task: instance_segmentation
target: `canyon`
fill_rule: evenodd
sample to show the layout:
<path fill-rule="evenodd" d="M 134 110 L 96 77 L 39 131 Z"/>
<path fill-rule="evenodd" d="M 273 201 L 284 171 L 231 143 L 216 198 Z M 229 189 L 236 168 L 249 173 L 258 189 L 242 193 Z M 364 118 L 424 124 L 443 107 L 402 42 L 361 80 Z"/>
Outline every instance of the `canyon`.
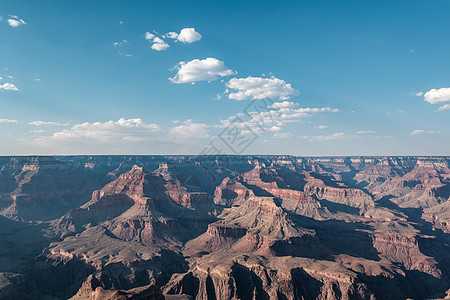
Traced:
<path fill-rule="evenodd" d="M 0 157 L 0 299 L 358 299 L 450 299 L 450 157 L 306 157 L 274 155 L 224 156 L 32 156 Z"/>

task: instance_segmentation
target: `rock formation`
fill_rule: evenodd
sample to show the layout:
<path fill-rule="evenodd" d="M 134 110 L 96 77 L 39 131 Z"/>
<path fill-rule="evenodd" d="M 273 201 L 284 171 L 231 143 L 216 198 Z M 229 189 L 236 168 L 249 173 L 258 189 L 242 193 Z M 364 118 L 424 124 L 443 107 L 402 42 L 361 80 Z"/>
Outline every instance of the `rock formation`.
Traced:
<path fill-rule="evenodd" d="M 258 156 L 59 156 L 53 157 L 0 157 L 0 299 L 408 299 L 445 298 L 450 284 L 450 159 L 446 157 L 326 157 Z"/>

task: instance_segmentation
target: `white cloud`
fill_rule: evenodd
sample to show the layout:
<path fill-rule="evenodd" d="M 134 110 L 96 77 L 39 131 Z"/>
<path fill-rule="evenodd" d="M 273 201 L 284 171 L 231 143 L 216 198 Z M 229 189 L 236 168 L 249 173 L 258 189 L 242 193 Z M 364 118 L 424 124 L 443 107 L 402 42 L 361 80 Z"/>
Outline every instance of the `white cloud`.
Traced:
<path fill-rule="evenodd" d="M 303 136 L 302 138 L 308 140 L 312 142 L 329 141 L 353 139 L 361 138 L 361 135 L 368 134 L 372 134 L 376 133 L 375 131 L 371 130 L 366 130 L 362 131 L 357 131 L 356 134 L 346 134 L 342 132 L 338 132 L 330 135 L 308 136 Z M 377 136 L 377 138 L 392 138 L 392 136 Z"/>
<path fill-rule="evenodd" d="M 123 40 L 119 42 L 115 42 L 112 44 L 116 47 L 119 47 L 124 45 L 128 43 L 128 42 L 127 40 Z"/>
<path fill-rule="evenodd" d="M 282 101 L 284 102 L 275 102 L 271 107 L 276 109 L 287 108 L 291 108 L 298 107 L 299 104 L 294 102 L 286 101 Z"/>
<path fill-rule="evenodd" d="M 339 110 L 328 107 L 320 108 L 284 108 L 282 104 L 284 102 L 277 102 L 272 105 L 262 108 L 265 106 L 256 104 L 257 110 L 259 111 L 249 111 L 248 116 L 241 113 L 224 120 L 221 120 L 221 127 L 225 128 L 230 126 L 245 129 L 245 128 L 250 129 L 254 132 L 259 133 L 266 131 L 280 131 L 281 127 L 289 123 L 298 122 L 307 117 L 310 117 L 315 114 L 329 112 L 339 112 Z M 247 121 L 242 121 L 248 118 L 250 119 Z M 280 108 L 273 108 L 275 107 L 282 107 Z"/>
<path fill-rule="evenodd" d="M 288 132 L 277 132 L 273 134 L 273 138 L 278 139 L 283 139 L 290 138 L 292 137 L 292 133 Z"/>
<path fill-rule="evenodd" d="M 158 51 L 162 51 L 165 50 L 170 47 L 164 40 L 158 37 L 154 37 L 153 39 L 153 43 L 154 43 L 151 47 L 151 49 Z"/>
<path fill-rule="evenodd" d="M 10 83 L 5 83 L 3 84 L 4 85 L 0 84 L 0 90 L 8 90 L 17 91 L 19 90 L 14 84 Z"/>
<path fill-rule="evenodd" d="M 154 43 L 151 47 L 151 49 L 158 51 L 162 51 L 165 50 L 170 47 L 167 43 L 164 42 L 160 43 L 156 42 L 158 43 Z"/>
<path fill-rule="evenodd" d="M 122 56 L 129 57 L 133 56 L 132 55 L 127 49 L 129 48 L 129 44 L 127 40 L 121 40 L 123 41 L 118 41 L 113 43 L 113 45 L 116 49 L 118 54 Z"/>
<path fill-rule="evenodd" d="M 119 141 L 121 140 L 126 141 L 134 141 L 146 139 L 150 139 L 153 133 L 160 131 L 159 125 L 146 123 L 141 119 L 128 119 L 122 118 L 117 121 L 97 122 L 92 123 L 88 122 L 77 124 L 68 129 L 56 132 L 51 136 L 38 138 L 39 141 L 47 141 L 70 140 L 86 138 L 102 142 Z"/>
<path fill-rule="evenodd" d="M 234 92 L 228 92 L 228 98 L 240 101 L 241 100 L 252 99 L 254 100 L 267 98 L 272 99 L 278 98 L 282 100 L 286 100 L 295 95 L 299 95 L 299 92 L 283 80 L 273 77 L 268 78 L 254 77 L 250 76 L 246 78 L 234 78 L 228 81 L 226 85 L 228 89 L 235 90 Z"/>
<path fill-rule="evenodd" d="M 438 104 L 443 103 L 450 102 L 450 88 L 442 88 L 440 89 L 432 89 L 428 91 L 424 94 L 425 101 L 426 101 L 432 104 Z"/>
<path fill-rule="evenodd" d="M 18 120 L 4 119 L 0 119 L 0 123 L 18 123 Z"/>
<path fill-rule="evenodd" d="M 210 126 L 206 124 L 200 123 L 194 123 L 190 118 L 181 125 L 171 128 L 169 131 L 168 137 L 171 142 L 184 141 L 190 141 L 209 137 L 209 133 L 208 129 Z"/>
<path fill-rule="evenodd" d="M 309 136 L 311 137 L 305 136 L 302 138 L 307 139 L 312 142 L 329 141 L 339 140 L 352 139 L 358 137 L 355 135 L 349 135 L 342 133 L 344 132 L 338 132 L 340 133 L 335 133 L 331 135 L 323 136 Z"/>
<path fill-rule="evenodd" d="M 428 130 L 416 129 L 418 130 L 413 130 L 410 134 L 411 136 L 424 135 L 429 135 L 436 134 L 436 131 L 432 131 Z"/>
<path fill-rule="evenodd" d="M 165 42 L 164 39 L 161 38 L 156 36 L 156 35 L 149 32 L 146 32 L 144 35 L 146 40 L 153 42 L 151 49 L 157 51 L 163 51 L 169 48 L 171 46 Z"/>
<path fill-rule="evenodd" d="M 274 132 L 278 132 L 282 130 L 282 128 L 278 126 L 273 126 L 269 128 L 268 129 L 268 130 Z"/>
<path fill-rule="evenodd" d="M 152 40 L 155 36 L 155 35 L 149 32 L 146 32 L 145 35 L 145 39 L 148 40 Z"/>
<path fill-rule="evenodd" d="M 201 60 L 195 59 L 189 62 L 185 62 L 181 61 L 174 67 L 178 70 L 176 75 L 172 78 L 169 78 L 170 81 L 177 84 L 184 83 L 194 83 L 198 81 L 213 81 L 221 77 L 228 76 L 236 74 L 236 72 L 226 68 L 223 61 L 221 61 L 215 58 L 208 58 Z"/>
<path fill-rule="evenodd" d="M 163 128 L 157 125 L 146 122 L 141 119 L 127 119 L 123 118 L 118 120 L 102 122 L 91 122 L 79 123 L 64 129 L 52 130 L 55 127 L 37 127 L 33 133 L 35 137 L 29 144 L 40 149 L 45 153 L 60 154 L 81 153 L 85 154 L 126 153 L 175 153 L 179 154 L 194 153 L 198 153 L 203 145 L 211 138 L 210 131 L 213 126 L 189 119 L 183 122 L 178 122 Z"/>
<path fill-rule="evenodd" d="M 319 126 L 315 126 L 315 128 L 322 130 L 328 128 L 328 126 L 326 125 L 317 125 Z"/>
<path fill-rule="evenodd" d="M 4 76 L 6 78 L 12 79 L 15 77 L 11 75 L 6 75 L 2 74 L 1 76 L 0 74 L 0 80 L 3 80 Z M 7 70 L 6 67 L 5 70 Z"/>
<path fill-rule="evenodd" d="M 161 43 L 162 44 L 166 42 L 162 39 L 158 37 L 154 37 L 153 42 L 156 43 Z"/>
<path fill-rule="evenodd" d="M 431 104 L 438 104 L 449 103 L 450 101 L 450 88 L 442 88 L 440 89 L 432 89 L 428 91 L 424 94 L 424 100 L 430 103 Z M 444 105 L 437 110 L 439 111 L 446 110 L 448 106 Z"/>
<path fill-rule="evenodd" d="M 28 24 L 23 20 L 16 16 L 10 15 L 10 19 L 7 20 L 7 21 L 10 26 L 15 28 L 20 26 L 23 25 Z"/>
<path fill-rule="evenodd" d="M 183 43 L 192 43 L 201 40 L 202 36 L 202 35 L 195 30 L 195 28 L 185 28 L 181 30 L 181 31 L 177 36 L 177 40 Z M 174 37 L 173 32 L 169 34 L 172 34 Z"/>
<path fill-rule="evenodd" d="M 28 125 L 39 126 L 51 125 L 58 126 L 67 126 L 70 124 L 68 123 L 61 123 L 49 121 L 33 121 L 28 123 L 30 124 Z"/>
<path fill-rule="evenodd" d="M 444 104 L 446 105 L 442 105 L 442 106 L 438 108 L 438 111 L 449 110 L 450 108 L 450 104 Z"/>
<path fill-rule="evenodd" d="M 424 95 L 424 93 L 423 92 L 419 92 L 414 95 L 419 97 Z"/>
<path fill-rule="evenodd" d="M 158 51 L 163 51 L 169 48 L 171 46 L 163 39 L 167 38 L 170 39 L 174 39 L 183 43 L 192 43 L 198 41 L 203 37 L 197 32 L 196 32 L 194 28 L 183 28 L 179 34 L 175 32 L 169 32 L 159 37 L 155 34 L 148 32 L 144 33 L 145 39 L 153 43 L 151 49 Z"/>
<path fill-rule="evenodd" d="M 173 39 L 177 39 L 178 37 L 178 33 L 174 32 L 169 32 L 165 34 L 164 37 Z"/>
<path fill-rule="evenodd" d="M 359 134 L 372 134 L 376 133 L 375 131 L 371 130 L 365 130 L 361 131 L 357 131 L 356 133 Z"/>

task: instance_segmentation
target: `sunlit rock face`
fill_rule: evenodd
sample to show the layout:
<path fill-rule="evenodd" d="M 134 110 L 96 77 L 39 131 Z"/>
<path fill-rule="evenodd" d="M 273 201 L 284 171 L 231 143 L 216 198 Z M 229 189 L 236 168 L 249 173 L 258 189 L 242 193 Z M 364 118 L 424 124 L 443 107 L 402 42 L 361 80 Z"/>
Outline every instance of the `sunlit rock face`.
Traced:
<path fill-rule="evenodd" d="M 0 157 L 0 299 L 318 299 L 414 299 L 443 298 L 450 284 L 450 159 L 445 157 L 331 157 L 324 158 L 284 156 L 67 156 L 63 157 Z"/>

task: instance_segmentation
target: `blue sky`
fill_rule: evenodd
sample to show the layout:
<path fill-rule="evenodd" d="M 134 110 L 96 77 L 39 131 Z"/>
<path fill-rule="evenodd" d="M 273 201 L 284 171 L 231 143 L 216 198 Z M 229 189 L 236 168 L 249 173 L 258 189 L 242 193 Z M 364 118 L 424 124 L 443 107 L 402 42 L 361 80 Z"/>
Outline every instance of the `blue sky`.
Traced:
<path fill-rule="evenodd" d="M 378 1 L 38 1 L 16 1 L 2 0 L 0 7 L 0 155 L 31 154 L 190 154 L 209 153 L 242 154 L 343 155 L 450 155 L 450 38 L 450 1 L 438 0 Z"/>

